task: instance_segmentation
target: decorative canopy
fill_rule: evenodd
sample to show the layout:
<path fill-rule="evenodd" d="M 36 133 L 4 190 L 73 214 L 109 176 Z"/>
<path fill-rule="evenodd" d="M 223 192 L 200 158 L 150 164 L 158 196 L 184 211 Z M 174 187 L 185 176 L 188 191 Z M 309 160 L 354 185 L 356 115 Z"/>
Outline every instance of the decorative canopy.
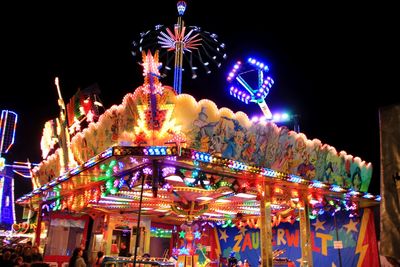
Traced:
<path fill-rule="evenodd" d="M 109 108 L 96 123 L 90 123 L 88 127 L 73 137 L 70 142 L 75 167 L 63 174 L 60 161 L 63 151 L 58 149 L 33 170 L 34 191 L 16 200 L 21 204 L 32 204 L 45 210 L 58 210 L 116 212 L 138 212 L 141 204 L 141 211 L 157 220 L 165 220 L 166 214 L 174 214 L 178 216 L 168 216 L 168 220 L 190 220 L 195 219 L 222 220 L 227 216 L 259 216 L 259 197 L 263 190 L 261 185 L 268 183 L 272 189 L 272 210 L 276 217 L 292 220 L 297 217 L 296 208 L 306 200 L 313 206 L 313 212 L 328 211 L 330 206 L 335 210 L 339 206 L 346 209 L 377 204 L 379 197 L 367 193 L 372 173 L 372 165 L 343 151 L 338 153 L 336 149 L 316 139 L 308 140 L 304 134 L 294 132 L 270 122 L 252 122 L 244 112 L 235 113 L 226 108 L 218 108 L 212 101 L 204 99 L 198 102 L 191 96 L 186 94 L 177 95 L 172 87 L 162 85 L 159 80 L 159 68 L 158 55 L 153 56 L 149 53 L 143 54 L 144 84 L 124 97 L 122 104 Z M 140 192 L 143 192 L 143 202 L 139 203 Z"/>

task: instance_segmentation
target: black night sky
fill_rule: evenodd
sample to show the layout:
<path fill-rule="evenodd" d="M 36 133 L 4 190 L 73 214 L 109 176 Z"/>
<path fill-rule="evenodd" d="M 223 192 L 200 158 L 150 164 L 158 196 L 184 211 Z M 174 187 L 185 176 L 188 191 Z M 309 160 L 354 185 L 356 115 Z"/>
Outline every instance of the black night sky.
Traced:
<path fill-rule="evenodd" d="M 393 80 L 399 69 L 394 52 L 398 31 L 394 25 L 400 25 L 399 20 L 390 14 L 395 8 L 371 5 L 364 2 L 360 5 L 334 2 L 315 5 L 289 2 L 276 6 L 268 1 L 253 1 L 189 1 L 184 18 L 186 25 L 195 25 L 218 35 L 218 40 L 226 45 L 227 59 L 219 69 L 213 67 L 210 75 L 199 72 L 197 80 L 184 77 L 182 93 L 192 94 L 197 100 L 204 98 L 212 99 L 220 107 L 227 107 L 234 111 L 245 111 L 250 117 L 262 113 L 256 104 L 246 105 L 229 96 L 227 84 L 225 78 L 233 63 L 239 59 L 254 56 L 267 63 L 275 83 L 266 99 L 271 110 L 286 109 L 300 116 L 300 130 L 310 139 L 316 138 L 327 144 L 372 163 L 374 167 L 373 176 L 369 191 L 374 194 L 379 194 L 379 130 L 378 111 L 380 107 L 400 102 Z M 19 113 L 15 144 L 6 156 L 7 162 L 28 160 L 40 163 L 40 140 L 44 123 L 58 116 L 57 93 L 53 79 L 58 75 L 65 103 L 79 89 L 98 83 L 101 93 L 100 97 L 106 108 L 114 104 L 120 104 L 124 95 L 143 83 L 141 69 L 131 54 L 131 42 L 138 39 L 139 34 L 159 24 L 173 26 L 177 17 L 175 0 L 137 2 L 87 5 L 66 3 L 18 5 L 3 8 L 1 39 L 2 54 L 0 61 L 2 71 L 0 109 L 8 109 Z M 31 191 L 31 185 L 29 180 L 16 176 L 15 198 Z M 165 84 L 172 85 L 171 77 L 161 81 Z"/>

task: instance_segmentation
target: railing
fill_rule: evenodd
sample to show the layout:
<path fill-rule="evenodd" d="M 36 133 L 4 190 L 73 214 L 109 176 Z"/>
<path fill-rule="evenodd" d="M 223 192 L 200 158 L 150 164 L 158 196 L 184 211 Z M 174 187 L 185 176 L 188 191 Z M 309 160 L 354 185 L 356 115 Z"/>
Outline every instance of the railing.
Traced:
<path fill-rule="evenodd" d="M 134 261 L 133 257 L 122 257 L 106 256 L 103 261 L 101 266 L 104 267 L 121 267 L 134 266 Z M 151 258 L 138 257 L 136 260 L 136 266 L 144 266 L 148 267 L 153 266 L 175 266 L 175 262 L 167 260 L 168 259 L 163 258 L 149 257 Z"/>

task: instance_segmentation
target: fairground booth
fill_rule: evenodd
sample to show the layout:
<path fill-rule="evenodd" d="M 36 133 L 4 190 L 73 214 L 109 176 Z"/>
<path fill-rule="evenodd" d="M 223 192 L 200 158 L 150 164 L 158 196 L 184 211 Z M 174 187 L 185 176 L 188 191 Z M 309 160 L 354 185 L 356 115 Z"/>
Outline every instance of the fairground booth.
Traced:
<path fill-rule="evenodd" d="M 125 96 L 121 104 L 112 106 L 82 130 L 72 131 L 66 118 L 67 113 L 62 101 L 60 118 L 48 123 L 41 142 L 44 160 L 33 171 L 33 191 L 18 199 L 17 204 L 27 206 L 39 213 L 35 242 L 43 249 L 45 261 L 61 267 L 70 257 L 75 246 L 85 246 L 92 258 L 100 249 L 105 252 L 109 263 L 142 263 L 148 259 L 154 265 L 205 266 L 226 266 L 230 256 L 234 256 L 240 264 L 253 266 L 378 266 L 376 239 L 372 206 L 379 204 L 379 197 L 367 193 L 372 174 L 372 165 L 315 139 L 310 140 L 304 135 L 276 125 L 270 121 L 251 121 L 245 113 L 217 107 L 212 101 L 205 99 L 198 101 L 188 94 L 177 94 L 172 87 L 162 85 L 158 78 L 158 55 L 143 54 L 144 84 Z M 130 254 L 126 257 L 118 257 L 121 242 L 127 244 Z M 85 112 L 91 114 L 89 96 L 86 101 L 74 101 L 76 105 L 86 103 Z M 141 257 L 146 253 L 150 255 L 149 259 Z"/>

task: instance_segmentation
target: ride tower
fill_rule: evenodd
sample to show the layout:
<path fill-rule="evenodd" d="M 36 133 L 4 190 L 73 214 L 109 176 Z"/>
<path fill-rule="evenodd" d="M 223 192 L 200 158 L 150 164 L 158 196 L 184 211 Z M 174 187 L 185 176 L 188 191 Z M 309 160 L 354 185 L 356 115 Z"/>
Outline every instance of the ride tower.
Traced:
<path fill-rule="evenodd" d="M 2 155 L 7 154 L 14 143 L 16 126 L 17 122 L 18 116 L 15 112 L 7 110 L 1 110 L 0 125 L 0 229 L 6 230 L 10 230 L 16 219 L 15 213 L 14 198 L 14 174 L 12 169 L 6 164 L 6 160 Z"/>

